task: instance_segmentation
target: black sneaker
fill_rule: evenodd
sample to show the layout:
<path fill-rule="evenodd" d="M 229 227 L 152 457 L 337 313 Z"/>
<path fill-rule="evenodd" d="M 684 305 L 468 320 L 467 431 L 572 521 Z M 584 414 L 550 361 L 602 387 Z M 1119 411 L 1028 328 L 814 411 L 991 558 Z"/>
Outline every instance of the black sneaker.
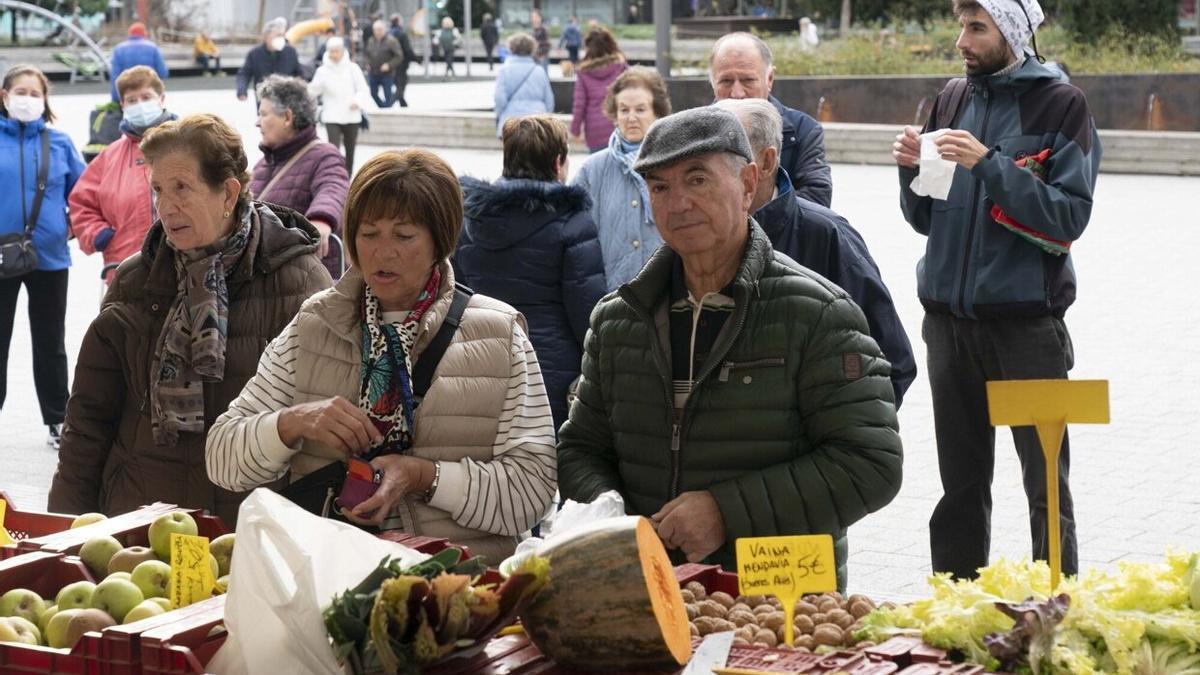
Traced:
<path fill-rule="evenodd" d="M 56 451 L 59 450 L 61 442 L 61 424 L 53 424 L 48 425 L 49 433 L 47 444 Z"/>

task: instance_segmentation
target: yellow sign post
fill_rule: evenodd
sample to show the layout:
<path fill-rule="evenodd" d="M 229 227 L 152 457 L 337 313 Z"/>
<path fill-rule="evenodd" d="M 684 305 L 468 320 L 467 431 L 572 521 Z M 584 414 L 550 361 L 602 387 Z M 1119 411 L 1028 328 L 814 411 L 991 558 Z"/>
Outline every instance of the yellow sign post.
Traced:
<path fill-rule="evenodd" d="M 992 426 L 1035 426 L 1043 452 L 1047 484 L 1047 511 L 1051 577 L 1051 592 L 1057 588 L 1061 575 L 1061 547 L 1058 461 L 1067 424 L 1108 424 L 1110 420 L 1108 385 L 1107 380 L 1011 380 L 987 382 L 987 392 Z"/>
<path fill-rule="evenodd" d="M 209 558 L 209 541 L 207 537 L 184 535 L 173 532 L 170 536 L 170 554 L 171 576 L 169 586 L 169 598 L 173 608 L 180 608 L 211 597 L 215 582 L 214 575 Z"/>
<path fill-rule="evenodd" d="M 16 543 L 8 532 L 4 525 L 6 513 L 7 503 L 4 499 L 0 499 L 0 546 L 8 546 Z"/>
<path fill-rule="evenodd" d="M 783 605 L 785 616 L 785 640 L 790 647 L 794 642 L 794 613 L 796 601 L 804 594 L 837 591 L 836 563 L 832 535 L 818 535 L 742 538 L 736 540 L 736 549 L 739 592 L 743 595 L 775 595 Z"/>

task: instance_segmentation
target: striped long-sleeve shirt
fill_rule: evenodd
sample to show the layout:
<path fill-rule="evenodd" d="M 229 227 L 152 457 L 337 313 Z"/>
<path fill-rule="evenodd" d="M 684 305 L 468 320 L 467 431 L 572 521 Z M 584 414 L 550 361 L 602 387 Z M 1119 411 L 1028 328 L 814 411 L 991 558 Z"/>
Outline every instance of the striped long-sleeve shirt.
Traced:
<path fill-rule="evenodd" d="M 555 431 L 540 368 L 530 341 L 518 325 L 512 337 L 509 385 L 499 422 L 491 460 L 480 462 L 465 457 L 457 462 L 440 461 L 440 479 L 429 505 L 448 512 L 459 525 L 500 535 L 518 535 L 530 529 L 547 512 L 556 488 Z M 295 319 L 264 351 L 256 373 L 226 411 L 217 419 L 207 437 L 206 460 L 209 477 L 219 486 L 232 490 L 247 490 L 282 477 L 298 447 L 289 447 L 278 437 L 279 412 L 295 403 L 299 335 Z M 383 320 L 395 320 L 391 313 L 384 313 Z"/>

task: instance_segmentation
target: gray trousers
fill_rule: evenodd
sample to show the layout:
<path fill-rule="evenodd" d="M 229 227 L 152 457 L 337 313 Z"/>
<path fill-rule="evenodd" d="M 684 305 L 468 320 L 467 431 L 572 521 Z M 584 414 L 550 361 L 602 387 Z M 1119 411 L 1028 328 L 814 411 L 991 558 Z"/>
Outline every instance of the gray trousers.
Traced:
<path fill-rule="evenodd" d="M 949 572 L 958 578 L 975 578 L 977 569 L 988 564 L 990 545 L 991 488 L 995 459 L 995 429 L 989 422 L 985 383 L 990 380 L 1064 379 L 1073 365 L 1073 347 L 1063 320 L 1051 316 L 978 320 L 961 319 L 945 314 L 926 313 L 922 331 L 927 347 L 927 369 L 931 384 L 940 475 L 944 493 L 929 522 L 933 572 Z M 1023 483 L 1029 506 L 1033 556 L 1044 561 L 1049 556 L 1045 464 L 1034 427 L 1013 427 L 1012 434 L 1022 469 Z M 1073 503 L 1068 483 L 1069 440 L 1065 435 L 1059 462 L 1060 515 L 1063 574 L 1072 575 L 1078 571 L 1078 558 Z"/>

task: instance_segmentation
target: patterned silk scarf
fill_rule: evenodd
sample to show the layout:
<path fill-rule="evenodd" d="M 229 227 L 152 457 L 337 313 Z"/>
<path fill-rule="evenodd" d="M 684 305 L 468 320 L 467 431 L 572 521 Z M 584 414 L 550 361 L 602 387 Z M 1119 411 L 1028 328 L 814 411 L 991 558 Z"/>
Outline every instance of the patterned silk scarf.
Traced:
<path fill-rule="evenodd" d="M 382 442 L 371 447 L 378 450 L 373 454 L 398 453 L 407 452 L 412 446 L 414 398 L 411 379 L 412 367 L 411 355 L 420 319 L 437 299 L 441 281 L 441 273 L 436 267 L 415 306 L 400 324 L 383 322 L 378 300 L 367 285 L 364 294 L 363 306 L 364 326 L 362 337 L 362 376 L 358 406 L 367 414 L 383 438 Z"/>
<path fill-rule="evenodd" d="M 157 344 L 151 366 L 151 383 L 150 390 L 153 436 L 158 446 L 174 445 L 180 432 L 205 433 L 203 382 L 221 382 L 225 369 L 225 357 L 228 322 L 228 300 L 227 275 L 238 265 L 249 238 L 253 209 L 246 209 L 239 228 L 231 234 L 207 246 L 180 252 L 167 239 L 165 243 L 175 251 L 177 291 Z"/>

